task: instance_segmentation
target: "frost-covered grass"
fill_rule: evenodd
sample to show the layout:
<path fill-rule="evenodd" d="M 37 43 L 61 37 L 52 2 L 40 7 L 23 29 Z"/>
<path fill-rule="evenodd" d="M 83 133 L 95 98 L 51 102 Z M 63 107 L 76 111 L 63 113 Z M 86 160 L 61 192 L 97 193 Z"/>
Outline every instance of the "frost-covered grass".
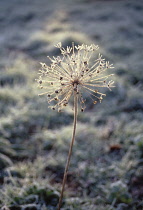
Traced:
<path fill-rule="evenodd" d="M 38 97 L 39 90 L 35 81 L 41 61 L 46 61 L 46 55 L 57 55 L 59 51 L 55 51 L 53 45 L 61 40 L 64 46 L 69 45 L 73 41 L 77 44 L 94 42 L 100 46 L 103 55 L 115 65 L 114 73 L 115 87 L 111 92 L 107 91 L 107 95 L 101 104 L 93 105 L 91 101 L 87 99 L 85 112 L 79 112 L 78 117 L 77 133 L 70 166 L 62 209 L 92 210 L 97 209 L 103 210 L 126 209 L 142 209 L 143 167 L 143 114 L 142 83 L 143 79 L 142 68 L 142 36 L 143 30 L 142 17 L 143 5 L 134 1 L 99 1 L 95 2 L 77 1 L 76 6 L 69 2 L 60 1 L 60 5 L 54 1 L 49 1 L 49 7 L 46 0 L 42 0 L 40 6 L 38 0 L 34 0 L 34 3 L 28 5 L 23 1 L 23 7 L 15 0 L 13 5 L 8 1 L 1 3 L 3 9 L 0 14 L 0 28 L 4 32 L 1 39 L 0 84 L 0 196 L 0 207 L 12 209 L 47 209 L 56 210 L 66 159 L 71 138 L 73 117 L 72 104 L 61 114 L 50 110 L 45 97 Z M 11 13 L 7 15 L 10 7 Z"/>

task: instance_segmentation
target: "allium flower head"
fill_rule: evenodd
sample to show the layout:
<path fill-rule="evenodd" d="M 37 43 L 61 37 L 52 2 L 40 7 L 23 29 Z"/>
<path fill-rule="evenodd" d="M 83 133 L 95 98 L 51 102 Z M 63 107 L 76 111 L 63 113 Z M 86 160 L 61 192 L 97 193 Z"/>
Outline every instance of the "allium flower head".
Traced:
<path fill-rule="evenodd" d="M 113 87 L 113 80 L 107 81 L 108 78 L 114 74 L 106 75 L 104 73 L 107 69 L 114 68 L 113 64 L 109 64 L 109 62 L 104 59 L 101 54 L 98 54 L 98 59 L 97 57 L 93 64 L 89 63 L 92 56 L 99 48 L 93 44 L 89 45 L 82 44 L 75 47 L 73 42 L 72 47 L 67 46 L 66 48 L 62 47 L 61 41 L 55 47 L 59 48 L 61 52 L 62 57 L 56 56 L 51 58 L 48 56 L 51 62 L 51 66 L 47 66 L 45 63 L 41 63 L 41 68 L 39 71 L 40 76 L 37 80 L 41 89 L 44 89 L 45 91 L 38 95 L 42 95 L 46 94 L 48 99 L 48 103 L 54 105 L 50 106 L 54 111 L 57 107 L 58 111 L 60 111 L 66 106 L 68 105 L 70 97 L 74 94 L 78 94 L 78 100 L 81 105 L 81 111 L 84 111 L 85 107 L 85 100 L 83 95 L 86 91 L 95 105 L 99 101 L 101 102 L 105 95 L 97 90 L 101 87 L 106 87 L 111 90 L 110 88 Z"/>

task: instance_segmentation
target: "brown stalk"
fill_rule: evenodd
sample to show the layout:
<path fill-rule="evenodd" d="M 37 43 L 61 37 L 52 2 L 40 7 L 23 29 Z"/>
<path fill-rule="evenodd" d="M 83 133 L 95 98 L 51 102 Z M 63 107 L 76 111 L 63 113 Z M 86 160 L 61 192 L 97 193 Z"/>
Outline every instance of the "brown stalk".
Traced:
<path fill-rule="evenodd" d="M 67 175 L 70 162 L 72 151 L 73 146 L 75 139 L 76 128 L 77 120 L 78 104 L 78 100 L 77 91 L 74 91 L 74 115 L 73 130 L 72 139 L 71 141 L 68 155 L 65 169 L 64 174 L 62 185 L 62 188 L 60 197 L 58 206 L 58 210 L 60 210 L 62 203 L 63 196 L 65 185 L 67 179 Z"/>

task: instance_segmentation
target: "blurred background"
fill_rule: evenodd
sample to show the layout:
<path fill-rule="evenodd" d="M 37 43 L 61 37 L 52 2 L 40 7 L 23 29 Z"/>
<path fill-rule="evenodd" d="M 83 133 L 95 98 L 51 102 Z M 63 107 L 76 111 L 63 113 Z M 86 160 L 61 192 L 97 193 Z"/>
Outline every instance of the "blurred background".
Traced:
<path fill-rule="evenodd" d="M 49 64 L 47 56 L 59 56 L 59 50 L 53 46 L 61 41 L 65 47 L 73 42 L 77 44 L 89 44 L 93 43 L 100 46 L 99 52 L 116 67 L 108 73 L 114 73 L 115 87 L 111 91 L 103 89 L 107 95 L 102 102 L 95 105 L 89 100 L 85 101 L 87 107 L 84 113 L 79 112 L 76 139 L 73 151 L 72 158 L 65 191 L 65 195 L 62 210 L 72 209 L 83 210 L 128 210 L 143 209 L 143 123 L 143 25 L 143 1 L 129 0 L 50 0 L 11 0 L 0 0 L 0 7 L 0 186 L 0 207 L 4 210 L 55 210 L 57 205 L 66 159 L 71 138 L 73 117 L 72 104 L 60 114 L 49 109 L 45 97 L 38 97 L 39 90 L 35 81 L 41 61 Z"/>

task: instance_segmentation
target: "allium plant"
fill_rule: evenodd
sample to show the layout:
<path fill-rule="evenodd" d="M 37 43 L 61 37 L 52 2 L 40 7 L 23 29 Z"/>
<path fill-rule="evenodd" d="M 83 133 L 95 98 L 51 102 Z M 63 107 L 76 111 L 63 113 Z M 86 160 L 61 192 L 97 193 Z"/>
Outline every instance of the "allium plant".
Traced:
<path fill-rule="evenodd" d="M 58 210 L 60 210 L 62 202 L 63 194 L 67 176 L 73 146 L 75 138 L 76 126 L 77 122 L 78 106 L 79 103 L 81 111 L 85 110 L 86 106 L 85 104 L 86 100 L 84 97 L 84 93 L 87 92 L 94 105 L 99 101 L 100 103 L 105 95 L 105 94 L 100 92 L 98 89 L 102 87 L 107 87 L 110 91 L 114 83 L 112 80 L 107 79 L 114 74 L 105 75 L 105 71 L 109 69 L 114 68 L 113 64 L 109 64 L 109 62 L 104 59 L 100 53 L 94 62 L 95 63 L 90 62 L 92 55 L 100 48 L 94 44 L 88 45 L 90 46 L 84 44 L 76 46 L 72 42 L 72 47 L 67 46 L 66 48 L 62 47 L 61 42 L 54 46 L 59 48 L 62 56 L 52 57 L 52 58 L 48 56 L 51 62 L 50 66 L 48 66 L 44 63 L 41 63 L 41 68 L 39 71 L 39 79 L 37 79 L 40 88 L 44 90 L 44 92 L 38 95 L 47 95 L 47 99 L 50 106 L 49 107 L 60 112 L 61 112 L 63 108 L 67 106 L 72 95 L 74 99 L 74 118 L 72 138 L 64 174 L 62 186 L 61 195 L 59 201 Z"/>

